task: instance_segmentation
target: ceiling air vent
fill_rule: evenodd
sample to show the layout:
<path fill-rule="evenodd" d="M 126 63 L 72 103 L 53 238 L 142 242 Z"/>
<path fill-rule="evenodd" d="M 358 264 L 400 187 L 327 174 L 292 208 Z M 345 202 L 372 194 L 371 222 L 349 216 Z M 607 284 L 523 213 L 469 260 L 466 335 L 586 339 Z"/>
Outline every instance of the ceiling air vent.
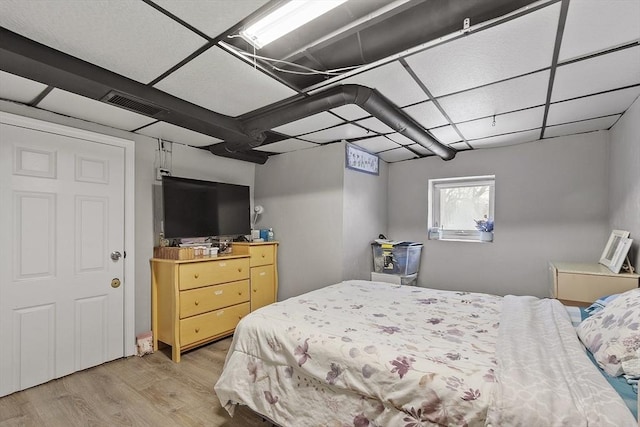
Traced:
<path fill-rule="evenodd" d="M 167 112 L 167 110 L 162 108 L 147 101 L 127 94 L 120 93 L 116 91 L 110 91 L 106 96 L 101 99 L 101 101 L 144 115 L 153 117 L 162 112 Z"/>

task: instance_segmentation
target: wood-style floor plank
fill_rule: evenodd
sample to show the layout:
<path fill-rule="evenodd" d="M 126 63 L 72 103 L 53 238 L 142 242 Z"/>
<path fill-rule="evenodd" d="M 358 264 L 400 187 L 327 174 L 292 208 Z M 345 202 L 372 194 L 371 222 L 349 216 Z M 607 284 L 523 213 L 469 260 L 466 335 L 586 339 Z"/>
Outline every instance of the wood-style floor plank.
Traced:
<path fill-rule="evenodd" d="M 168 349 L 150 355 L 117 360 L 46 383 L 5 397 L 0 398 L 0 427 L 27 426 L 65 427 L 106 426 L 203 426 L 226 427 L 271 427 L 270 423 L 265 421 L 245 407 L 238 407 L 232 419 L 222 407 L 213 389 L 222 369 L 231 339 L 227 338 L 183 354 L 179 364 L 173 363 Z"/>

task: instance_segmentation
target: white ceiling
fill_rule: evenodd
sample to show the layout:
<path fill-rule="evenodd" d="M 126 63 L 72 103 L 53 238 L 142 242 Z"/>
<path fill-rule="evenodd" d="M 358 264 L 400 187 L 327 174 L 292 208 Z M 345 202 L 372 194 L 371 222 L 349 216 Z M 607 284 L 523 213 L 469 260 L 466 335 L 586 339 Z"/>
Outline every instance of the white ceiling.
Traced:
<path fill-rule="evenodd" d="M 267 71 L 221 45 L 228 32 L 274 3 L 266 0 L 193 0 L 47 1 L 1 0 L 0 5 L 0 27 L 203 108 L 233 118 L 240 117 L 341 84 L 357 84 L 374 88 L 416 121 L 439 142 L 459 150 L 479 149 L 531 142 L 546 138 L 610 129 L 640 94 L 640 0 L 561 0 L 538 1 L 516 12 L 484 23 L 472 23 L 470 30 L 457 32 L 350 71 L 307 90 L 297 90 L 276 77 L 279 71 Z M 259 152 L 275 155 L 348 139 L 390 163 L 434 154 L 397 132 L 356 105 L 346 105 L 274 128 L 282 139 L 254 148 Z M 0 71 L 0 98 L 145 135 L 199 147 L 219 144 L 222 139 L 123 109 L 49 85 L 46 76 L 35 80 Z M 8 65 L 0 63 L 0 70 L 9 69 Z"/>

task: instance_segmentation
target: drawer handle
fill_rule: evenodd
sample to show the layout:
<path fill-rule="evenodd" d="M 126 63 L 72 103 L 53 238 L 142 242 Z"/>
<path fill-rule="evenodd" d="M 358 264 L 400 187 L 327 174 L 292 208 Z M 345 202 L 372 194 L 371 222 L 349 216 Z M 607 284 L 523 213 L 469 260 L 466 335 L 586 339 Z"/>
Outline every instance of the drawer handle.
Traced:
<path fill-rule="evenodd" d="M 199 333 L 200 329 L 201 328 L 195 328 L 195 333 Z"/>
<path fill-rule="evenodd" d="M 257 289 L 254 288 L 253 291 L 255 294 L 257 291 Z"/>
<path fill-rule="evenodd" d="M 199 274 L 197 273 L 195 273 L 194 276 L 195 279 L 198 279 L 199 278 Z"/>
<path fill-rule="evenodd" d="M 261 257 L 264 258 L 266 257 L 266 254 L 262 253 L 264 254 L 261 254 Z"/>
<path fill-rule="evenodd" d="M 197 300 L 193 303 L 197 306 L 199 305 L 199 301 Z"/>
<path fill-rule="evenodd" d="M 223 291 L 221 290 L 216 290 L 215 292 L 214 290 L 214 295 L 222 295 L 223 293 Z"/>
<path fill-rule="evenodd" d="M 242 272 L 242 268 L 238 268 L 238 272 Z"/>
<path fill-rule="evenodd" d="M 239 290 L 238 295 L 241 296 L 242 294 L 241 290 L 240 292 Z"/>

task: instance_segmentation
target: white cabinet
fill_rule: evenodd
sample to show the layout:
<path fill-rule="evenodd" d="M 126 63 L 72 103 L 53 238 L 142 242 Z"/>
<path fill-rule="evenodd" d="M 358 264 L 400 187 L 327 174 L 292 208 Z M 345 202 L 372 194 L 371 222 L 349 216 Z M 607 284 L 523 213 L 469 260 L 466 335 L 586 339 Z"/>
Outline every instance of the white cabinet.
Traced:
<path fill-rule="evenodd" d="M 611 272 L 607 267 L 597 263 L 580 263 L 550 262 L 551 280 L 551 296 L 560 300 L 565 304 L 570 305 L 588 306 L 597 299 L 603 296 L 624 292 L 639 287 L 640 275 L 627 273 L 616 274 Z"/>

